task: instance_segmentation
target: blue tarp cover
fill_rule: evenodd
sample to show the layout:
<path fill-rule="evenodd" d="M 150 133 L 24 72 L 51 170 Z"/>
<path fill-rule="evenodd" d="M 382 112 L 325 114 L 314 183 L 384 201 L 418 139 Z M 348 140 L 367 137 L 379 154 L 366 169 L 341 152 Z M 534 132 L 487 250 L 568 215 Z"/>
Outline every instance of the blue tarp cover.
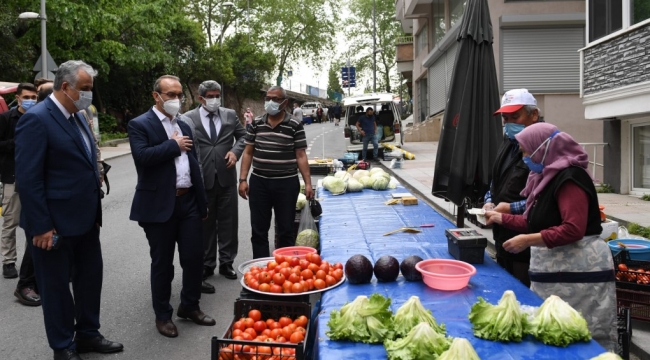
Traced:
<path fill-rule="evenodd" d="M 545 359 L 554 360 L 589 359 L 606 351 L 595 341 L 576 343 L 564 348 L 546 345 L 529 335 L 520 343 L 507 343 L 488 341 L 474 337 L 468 315 L 471 307 L 479 295 L 491 303 L 497 303 L 505 290 L 513 290 L 521 305 L 540 306 L 542 299 L 501 268 L 486 254 L 483 264 L 475 264 L 478 273 L 472 277 L 467 288 L 457 291 L 440 291 L 429 288 L 422 282 L 408 282 L 400 275 L 395 283 L 378 283 L 374 276 L 370 284 L 352 285 L 346 282 L 338 287 L 323 293 L 320 312 L 316 322 L 318 337 L 315 343 L 316 359 L 324 360 L 357 359 L 385 359 L 387 355 L 382 344 L 375 345 L 330 340 L 326 334 L 330 312 L 361 295 L 369 296 L 375 292 L 392 299 L 391 307 L 394 313 L 410 296 L 417 295 L 425 307 L 431 310 L 437 321 L 446 324 L 448 336 L 465 338 L 470 341 L 482 360 L 540 360 Z M 387 206 L 382 203 L 391 198 L 391 192 L 409 192 L 401 186 L 394 190 L 376 191 L 365 189 L 361 192 L 334 196 L 322 188 L 317 189 L 323 210 L 320 220 L 321 256 L 331 263 L 340 262 L 344 264 L 352 255 L 361 254 L 369 258 L 373 263 L 383 255 L 393 255 L 399 262 L 411 255 L 417 255 L 423 258 L 452 258 L 447 249 L 446 229 L 456 227 L 422 200 L 418 205 L 408 206 L 399 205 Z M 420 234 L 398 233 L 388 236 L 381 235 L 404 226 L 417 227 L 423 224 L 435 224 L 433 228 L 422 228 Z"/>

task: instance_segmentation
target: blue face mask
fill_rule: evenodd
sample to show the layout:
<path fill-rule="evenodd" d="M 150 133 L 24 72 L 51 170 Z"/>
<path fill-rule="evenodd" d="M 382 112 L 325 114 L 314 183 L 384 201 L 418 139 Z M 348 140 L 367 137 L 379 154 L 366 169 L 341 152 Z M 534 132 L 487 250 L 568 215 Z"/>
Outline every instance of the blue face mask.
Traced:
<path fill-rule="evenodd" d="M 505 134 L 511 139 L 515 139 L 515 135 L 522 131 L 525 127 L 525 126 L 521 124 L 511 123 L 506 123 L 505 126 Z"/>
<path fill-rule="evenodd" d="M 524 156 L 523 159 L 524 162 L 531 171 L 536 173 L 541 174 L 544 168 L 544 161 L 547 153 L 550 146 L 550 142 L 554 136 L 560 132 L 557 130 L 547 139 L 529 156 Z M 543 157 L 541 163 L 536 163 L 532 161 L 532 157 L 543 145 L 548 144 L 545 149 Z"/>
<path fill-rule="evenodd" d="M 36 100 L 26 99 L 27 100 L 22 100 L 22 104 L 21 105 L 24 110 L 27 111 L 36 104 Z"/>

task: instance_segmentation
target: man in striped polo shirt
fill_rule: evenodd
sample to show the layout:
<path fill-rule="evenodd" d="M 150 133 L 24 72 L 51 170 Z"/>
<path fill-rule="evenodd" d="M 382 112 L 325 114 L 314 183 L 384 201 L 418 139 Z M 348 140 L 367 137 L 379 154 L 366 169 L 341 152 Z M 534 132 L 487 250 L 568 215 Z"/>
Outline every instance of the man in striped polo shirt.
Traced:
<path fill-rule="evenodd" d="M 249 200 L 252 235 L 253 258 L 270 257 L 268 236 L 273 210 L 276 218 L 276 230 L 280 247 L 293 246 L 295 242 L 294 224 L 295 218 L 295 206 L 300 188 L 299 180 L 297 174 L 299 170 L 305 183 L 305 194 L 308 199 L 313 198 L 313 193 L 308 162 L 306 152 L 307 144 L 304 129 L 301 121 L 294 119 L 286 110 L 288 102 L 285 90 L 277 85 L 268 89 L 265 98 L 265 109 L 267 113 L 254 121 L 251 127 L 247 129 L 245 140 L 246 147 L 243 153 L 239 181 L 239 193 L 242 198 Z M 253 171 L 248 181 L 248 175 L 252 163 Z"/>

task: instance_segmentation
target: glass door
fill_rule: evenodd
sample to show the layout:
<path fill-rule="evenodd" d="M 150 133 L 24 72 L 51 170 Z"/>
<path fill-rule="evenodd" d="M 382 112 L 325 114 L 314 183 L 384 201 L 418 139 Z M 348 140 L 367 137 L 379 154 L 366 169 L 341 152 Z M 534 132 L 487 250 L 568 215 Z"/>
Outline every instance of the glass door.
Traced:
<path fill-rule="evenodd" d="M 632 135 L 633 139 L 632 144 L 632 187 L 634 191 L 639 191 L 650 190 L 650 124 L 641 124 L 632 127 Z"/>

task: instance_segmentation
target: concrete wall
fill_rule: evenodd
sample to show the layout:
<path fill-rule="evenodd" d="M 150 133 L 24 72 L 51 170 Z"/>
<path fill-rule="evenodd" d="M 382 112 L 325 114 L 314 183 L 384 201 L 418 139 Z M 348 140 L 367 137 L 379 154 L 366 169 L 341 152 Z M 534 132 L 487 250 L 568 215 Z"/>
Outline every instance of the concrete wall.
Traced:
<path fill-rule="evenodd" d="M 584 75 L 583 86 L 585 95 L 591 94 L 624 86 L 639 83 L 650 80 L 650 24 L 643 27 L 588 49 L 584 50 Z"/>

